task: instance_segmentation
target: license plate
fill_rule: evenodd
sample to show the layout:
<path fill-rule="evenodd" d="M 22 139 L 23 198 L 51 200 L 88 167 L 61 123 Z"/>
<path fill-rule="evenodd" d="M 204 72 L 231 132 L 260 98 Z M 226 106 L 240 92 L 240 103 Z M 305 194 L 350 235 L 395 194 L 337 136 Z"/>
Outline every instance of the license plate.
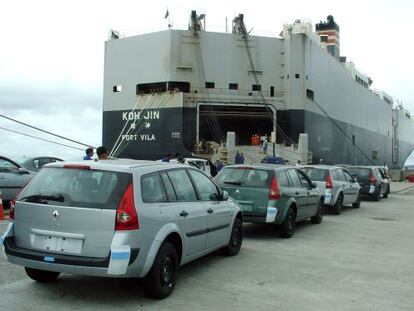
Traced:
<path fill-rule="evenodd" d="M 64 237 L 54 236 L 42 235 L 34 234 L 33 238 L 33 242 L 32 244 L 34 248 L 45 250 L 47 251 L 60 252 L 76 254 L 80 254 L 82 250 L 83 243 L 83 239 L 77 239 Z"/>

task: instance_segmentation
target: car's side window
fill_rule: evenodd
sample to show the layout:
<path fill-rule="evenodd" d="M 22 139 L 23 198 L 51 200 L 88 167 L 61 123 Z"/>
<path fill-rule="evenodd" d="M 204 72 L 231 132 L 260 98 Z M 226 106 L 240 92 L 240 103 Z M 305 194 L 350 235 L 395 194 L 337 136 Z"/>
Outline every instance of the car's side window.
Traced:
<path fill-rule="evenodd" d="M 176 196 L 175 191 L 167 174 L 163 171 L 160 172 L 160 173 L 165 189 L 167 195 L 168 201 L 177 201 L 177 197 Z"/>
<path fill-rule="evenodd" d="M 348 181 L 348 180 L 344 174 L 344 171 L 342 169 L 338 169 L 337 172 L 338 177 L 340 181 Z"/>
<path fill-rule="evenodd" d="M 277 171 L 276 174 L 277 181 L 279 186 L 288 187 L 290 186 L 290 183 L 285 171 Z"/>
<path fill-rule="evenodd" d="M 166 194 L 164 188 L 161 178 L 158 172 L 150 174 L 144 175 L 141 179 L 141 190 L 142 200 L 147 203 L 166 202 L 167 200 Z"/>
<path fill-rule="evenodd" d="M 307 177 L 302 171 L 298 170 L 296 170 L 297 173 L 301 182 L 302 186 L 303 187 L 307 187 L 305 188 L 311 187 L 311 183 L 309 179 Z"/>
<path fill-rule="evenodd" d="M 39 161 L 40 160 L 37 159 L 33 160 L 33 164 L 35 168 L 39 169 L 40 168 Z"/>
<path fill-rule="evenodd" d="M 380 172 L 378 171 L 380 170 L 376 170 L 376 177 L 378 180 L 382 180 L 383 179 Z"/>
<path fill-rule="evenodd" d="M 201 200 L 206 201 L 217 201 L 218 197 L 218 192 L 217 188 L 213 182 L 210 179 L 200 172 L 193 170 L 188 170 L 189 173 L 198 191 Z"/>
<path fill-rule="evenodd" d="M 5 172 L 14 172 L 18 170 L 18 167 L 13 164 L 12 162 L 8 161 L 5 159 L 0 159 L 0 171 Z"/>
<path fill-rule="evenodd" d="M 194 189 L 190 179 L 188 175 L 184 169 L 179 169 L 175 170 L 166 171 L 170 179 L 176 194 L 177 200 L 182 201 L 196 201 L 197 197 Z"/>
<path fill-rule="evenodd" d="M 288 171 L 287 169 L 287 173 L 290 178 L 291 182 L 294 188 L 295 187 L 302 187 L 301 182 L 296 172 L 297 171 L 293 169 L 289 169 Z"/>
<path fill-rule="evenodd" d="M 353 178 L 352 177 L 347 171 L 343 171 L 343 172 L 345 176 L 347 181 L 352 182 L 353 182 Z"/>
<path fill-rule="evenodd" d="M 345 178 L 339 169 L 334 169 L 334 170 L 330 172 L 332 172 L 332 176 L 335 181 L 344 181 Z"/>

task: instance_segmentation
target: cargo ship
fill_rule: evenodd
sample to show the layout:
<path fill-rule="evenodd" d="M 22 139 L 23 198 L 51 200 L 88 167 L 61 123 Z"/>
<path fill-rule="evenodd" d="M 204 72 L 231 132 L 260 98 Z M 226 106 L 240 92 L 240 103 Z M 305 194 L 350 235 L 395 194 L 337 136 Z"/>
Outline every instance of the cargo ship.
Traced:
<path fill-rule="evenodd" d="M 326 163 L 387 165 L 399 169 L 414 148 L 414 123 L 409 112 L 395 103 L 393 97 L 384 92 L 371 89 L 372 79 L 358 70 L 355 65 L 340 54 L 340 28 L 332 16 L 314 26 L 307 20 L 297 20 L 290 24 L 286 24 L 278 37 L 253 36 L 247 31 L 242 13 L 235 17 L 230 30 L 222 33 L 205 31 L 202 21 L 203 17 L 192 10 L 188 30 L 173 29 L 127 37 L 123 37 L 113 30 L 105 44 L 103 113 L 103 144 L 110 149 L 113 156 L 143 159 L 160 159 L 167 153 L 179 152 L 184 156 L 190 156 L 196 152 L 215 152 L 204 148 L 206 142 L 214 142 L 210 146 L 224 146 L 228 131 L 236 134 L 236 145 L 250 145 L 252 135 L 269 135 L 280 146 L 296 147 L 300 134 L 306 133 L 308 138 L 308 148 L 312 155 L 310 161 L 317 162 L 322 158 Z"/>

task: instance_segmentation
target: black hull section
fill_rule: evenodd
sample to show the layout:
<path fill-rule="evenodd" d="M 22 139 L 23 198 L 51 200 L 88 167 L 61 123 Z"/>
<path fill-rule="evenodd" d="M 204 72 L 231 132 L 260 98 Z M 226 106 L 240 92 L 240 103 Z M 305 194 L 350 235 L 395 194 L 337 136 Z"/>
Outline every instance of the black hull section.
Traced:
<path fill-rule="evenodd" d="M 190 156 L 196 140 L 196 110 L 184 108 L 164 108 L 159 110 L 159 115 L 154 116 L 143 111 L 139 119 L 135 120 L 136 126 L 136 130 L 131 130 L 128 137 L 124 136 L 124 145 L 116 155 L 118 157 L 138 159 L 155 160 L 162 158 L 168 153 L 174 154 L 178 152 L 185 156 Z M 107 111 L 103 113 L 103 143 L 109 151 L 113 148 L 126 122 L 125 114 L 131 111 Z M 128 123 L 123 135 L 125 135 L 133 120 Z"/>
<path fill-rule="evenodd" d="M 399 141 L 398 163 L 392 163 L 392 132 L 387 135 L 383 135 L 336 120 L 333 121 L 347 134 L 348 139 L 329 118 L 315 113 L 303 110 L 286 110 L 277 112 L 278 123 L 292 140 L 296 142 L 300 133 L 307 133 L 309 138 L 309 149 L 313 154 L 313 162 L 317 164 L 322 157 L 325 163 L 332 164 L 353 164 L 357 165 L 368 164 L 382 165 L 385 161 L 389 167 L 401 168 L 405 160 L 414 148 L 414 144 Z M 167 152 L 173 154 L 179 152 L 184 156 L 190 156 L 196 142 L 197 113 L 195 108 L 164 108 L 159 111 L 159 118 L 151 119 L 151 113 L 147 114 L 145 110 L 137 121 L 137 127 L 142 129 L 131 132 L 126 145 L 116 156 L 121 157 L 153 160 L 163 158 Z M 114 145 L 126 122 L 124 114 L 130 111 L 110 111 L 103 113 L 103 144 L 110 150 Z M 205 125 L 200 129 L 200 133 L 207 130 Z M 283 143 L 280 135 L 278 135 L 278 143 Z M 238 129 L 247 125 L 240 123 Z M 238 132 L 237 128 L 227 130 Z M 144 126 L 149 122 L 149 127 Z"/>
<path fill-rule="evenodd" d="M 414 144 L 410 144 L 406 142 L 399 141 L 399 146 L 398 159 L 397 163 L 392 163 L 392 132 L 387 135 L 382 135 L 375 132 L 351 125 L 347 123 L 336 120 L 332 120 L 324 116 L 303 110 L 290 110 L 286 111 L 278 111 L 278 117 L 279 123 L 292 140 L 297 142 L 299 133 L 307 133 L 309 138 L 309 149 L 313 154 L 313 162 L 318 163 L 320 158 L 324 159 L 324 163 L 335 164 L 349 164 L 360 165 L 364 164 L 369 165 L 373 163 L 376 165 L 382 165 L 385 161 L 389 167 L 401 168 L 405 160 L 414 148 Z"/>

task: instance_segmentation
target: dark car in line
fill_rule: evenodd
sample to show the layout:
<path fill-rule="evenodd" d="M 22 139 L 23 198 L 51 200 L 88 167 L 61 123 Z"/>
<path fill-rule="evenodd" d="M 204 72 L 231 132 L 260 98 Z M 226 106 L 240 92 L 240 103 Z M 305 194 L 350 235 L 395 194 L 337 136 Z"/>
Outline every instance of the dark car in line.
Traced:
<path fill-rule="evenodd" d="M 323 197 L 315 185 L 303 171 L 292 166 L 268 164 L 257 164 L 253 165 L 233 165 L 224 167 L 216 177 L 215 179 L 220 188 L 228 192 L 230 196 L 236 200 L 243 210 L 243 222 L 266 223 L 278 225 L 281 237 L 289 238 L 294 234 L 296 221 L 297 222 L 310 218 L 312 223 L 318 224 L 322 222 L 323 214 L 322 208 L 324 201 Z"/>
<path fill-rule="evenodd" d="M 382 174 L 378 167 L 372 166 L 353 166 L 351 167 L 347 167 L 347 169 L 357 180 L 361 187 L 360 192 L 362 196 L 369 197 L 376 201 L 379 201 L 382 194 L 383 198 L 387 198 L 390 191 L 389 180 L 384 176 Z"/>
<path fill-rule="evenodd" d="M 30 171 L 37 172 L 45 165 L 49 163 L 57 162 L 61 162 L 65 160 L 55 157 L 43 156 L 39 156 L 41 157 L 31 157 L 27 158 L 25 157 L 20 160 L 20 164 L 26 169 Z"/>
<path fill-rule="evenodd" d="M 2 196 L 4 202 L 5 200 L 5 205 L 8 206 L 9 202 L 15 198 L 19 190 L 33 177 L 35 173 L 26 169 L 21 165 L 17 162 L 4 156 L 0 156 L 0 189 Z"/>

